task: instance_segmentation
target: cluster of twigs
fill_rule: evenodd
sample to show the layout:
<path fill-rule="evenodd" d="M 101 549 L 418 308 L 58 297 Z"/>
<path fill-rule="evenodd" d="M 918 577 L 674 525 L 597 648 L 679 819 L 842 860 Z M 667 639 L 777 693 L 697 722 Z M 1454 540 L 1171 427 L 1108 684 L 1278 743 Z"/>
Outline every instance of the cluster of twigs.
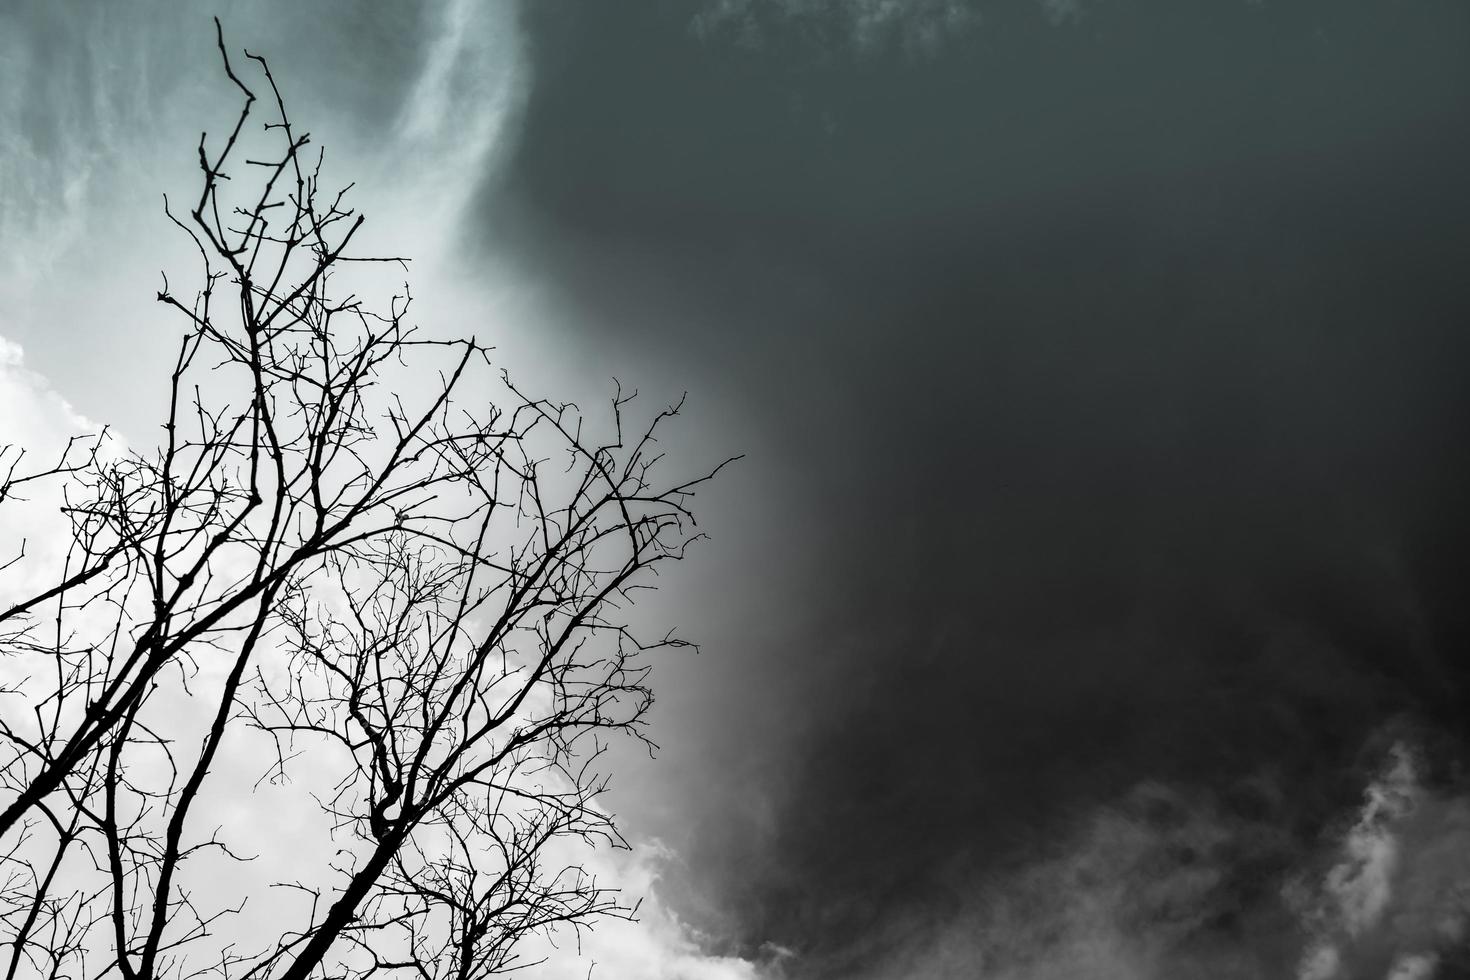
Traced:
<path fill-rule="evenodd" d="M 157 298 L 185 319 L 160 446 L 147 452 L 118 447 L 104 435 L 74 441 L 54 464 L 29 472 L 14 449 L 1 457 L 0 506 L 21 491 L 57 494 L 71 531 L 62 567 L 37 569 L 24 550 L 0 564 L 8 583 L 25 574 L 26 593 L 0 608 L 0 842 L 0 916 L 6 977 L 120 977 L 127 980 L 204 976 L 289 980 L 393 974 L 474 980 L 524 965 L 516 944 L 529 934 L 583 929 L 599 917 L 632 913 L 562 846 L 620 840 L 598 800 L 605 735 L 643 735 L 649 649 L 685 645 L 670 634 L 645 643 L 628 627 L 627 603 L 659 565 L 680 559 L 695 536 L 688 498 L 702 481 L 658 482 L 658 429 L 678 407 L 625 434 L 629 397 L 614 397 L 604 439 L 589 438 L 574 407 L 529 397 L 500 375 L 489 398 L 488 348 L 473 340 L 428 340 L 407 324 L 407 289 L 377 310 L 335 291 L 363 218 L 320 185 L 321 157 L 292 125 L 266 62 L 249 54 L 269 90 L 270 121 L 251 132 L 258 97 L 234 70 L 221 39 L 219 53 L 244 105 L 221 146 L 198 145 L 203 187 L 187 214 L 168 213 L 198 247 L 204 286 L 186 300 L 165 283 Z M 339 848 L 312 868 L 274 883 L 272 905 L 294 895 L 300 918 L 268 937 L 237 935 L 230 924 L 251 897 L 217 869 L 240 859 L 227 828 L 208 827 L 212 791 L 285 780 L 302 764 L 336 778 L 310 794 Z M 257 139 L 275 150 L 246 160 L 244 147 Z"/>

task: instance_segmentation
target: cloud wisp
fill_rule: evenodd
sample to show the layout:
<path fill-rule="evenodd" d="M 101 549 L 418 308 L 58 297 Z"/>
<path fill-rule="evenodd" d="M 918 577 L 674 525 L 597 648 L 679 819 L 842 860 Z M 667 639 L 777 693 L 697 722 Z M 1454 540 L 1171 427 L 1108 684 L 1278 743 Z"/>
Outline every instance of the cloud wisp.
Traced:
<path fill-rule="evenodd" d="M 897 48 L 912 56 L 935 56 L 946 43 L 977 27 L 984 18 L 984 5 L 974 0 L 711 0 L 691 18 L 691 29 L 696 36 L 707 41 L 724 40 L 745 48 L 759 48 L 796 39 L 799 43 L 826 54 L 846 51 L 862 57 Z M 1088 0 L 1036 0 L 1040 11 L 1052 25 L 1077 24 L 1084 18 Z"/>
<path fill-rule="evenodd" d="M 1394 744 L 1382 773 L 1366 787 L 1363 804 L 1331 852 L 1334 859 L 1326 873 L 1315 879 L 1295 882 L 1287 895 L 1310 937 L 1297 972 L 1297 980 L 1341 980 L 1362 976 L 1381 976 L 1388 980 L 1426 980 L 1435 976 L 1446 958 L 1463 947 L 1470 932 L 1470 796 L 1442 794 L 1422 784 L 1419 773 L 1423 761 L 1406 743 Z"/>
<path fill-rule="evenodd" d="M 1232 798 L 1161 783 L 1142 783 L 1120 799 L 1093 811 L 1032 857 L 986 875 L 981 886 L 957 885 L 946 908 L 892 921 L 889 935 L 867 952 L 868 962 L 849 964 L 850 974 L 868 979 L 978 977 L 988 980 L 1160 980 L 1186 976 L 1203 980 L 1432 980 L 1452 963 L 1470 928 L 1470 795 L 1431 786 L 1421 776 L 1423 751 L 1401 740 L 1392 745 L 1380 770 L 1368 776 L 1360 805 L 1340 817 L 1337 830 L 1315 844 L 1297 839 L 1271 809 L 1283 796 L 1265 780 L 1239 788 Z"/>
<path fill-rule="evenodd" d="M 861 56 L 897 46 L 913 54 L 933 54 L 951 37 L 966 30 L 978 21 L 979 15 L 967 0 L 773 0 L 714 0 L 692 18 L 691 28 L 696 36 L 707 41 L 728 39 L 743 47 L 758 48 L 793 36 L 825 53 L 848 49 Z"/>

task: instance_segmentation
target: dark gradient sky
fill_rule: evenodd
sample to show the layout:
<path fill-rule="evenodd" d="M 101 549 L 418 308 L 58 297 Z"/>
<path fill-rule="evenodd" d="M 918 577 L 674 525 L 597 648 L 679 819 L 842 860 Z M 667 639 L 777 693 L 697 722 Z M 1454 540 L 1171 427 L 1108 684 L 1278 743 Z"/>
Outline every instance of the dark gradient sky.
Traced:
<path fill-rule="evenodd" d="M 430 330 L 471 326 L 545 386 L 618 376 L 658 397 L 690 389 L 690 419 L 671 455 L 699 463 L 748 454 L 702 501 L 711 541 L 658 598 L 706 653 L 659 665 L 655 761 L 624 754 L 610 801 L 633 839 L 665 841 L 660 900 L 711 950 L 753 960 L 655 977 L 803 980 L 1286 978 L 1428 980 L 1400 969 L 1407 954 L 1433 956 L 1438 980 L 1470 976 L 1452 948 L 1470 934 L 1469 724 L 1470 436 L 1470 5 L 1461 0 L 490 0 L 483 4 L 226 4 L 229 36 L 269 56 L 294 108 L 360 192 L 378 244 L 416 256 L 414 287 Z M 156 192 L 188 184 L 200 120 L 217 130 L 222 102 L 206 7 L 20 2 L 0 12 L 0 329 L 80 412 L 147 435 L 172 333 L 153 328 L 155 271 L 173 262 Z M 1390 910 L 1359 929 L 1346 912 L 1355 842 L 1380 842 L 1395 854 Z M 1327 947 L 1341 957 L 1333 974 L 1304 966 Z"/>
<path fill-rule="evenodd" d="M 1463 735 L 1466 674 L 1465 370 L 1470 318 L 1470 7 L 1458 3 L 1107 0 L 1055 24 L 1032 2 L 998 2 L 932 46 L 855 42 L 846 4 L 736 4 L 743 21 L 699 34 L 684 3 L 578 4 L 549 0 L 525 12 L 535 77 L 511 170 L 485 202 L 486 248 L 513 248 L 578 310 L 590 348 L 646 349 L 751 427 L 762 476 L 716 520 L 740 554 L 703 598 L 718 627 L 692 686 L 669 708 L 659 801 L 621 804 L 680 843 L 689 911 L 747 951 L 771 941 L 799 950 L 802 976 L 859 976 L 938 930 L 979 880 L 1144 779 L 1191 788 L 1304 842 L 1361 795 L 1366 740 L 1405 716 Z M 806 516 L 800 529 L 770 515 L 784 506 Z"/>

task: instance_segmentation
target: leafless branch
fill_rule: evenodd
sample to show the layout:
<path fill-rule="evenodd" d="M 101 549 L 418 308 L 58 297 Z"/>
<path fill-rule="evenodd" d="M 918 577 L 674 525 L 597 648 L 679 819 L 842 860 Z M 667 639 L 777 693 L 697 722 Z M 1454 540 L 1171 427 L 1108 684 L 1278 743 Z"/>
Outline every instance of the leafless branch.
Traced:
<path fill-rule="evenodd" d="M 184 322 L 157 447 L 108 449 L 107 433 L 73 440 L 52 463 L 27 471 L 22 449 L 0 448 L 0 505 L 48 485 L 57 494 L 71 537 L 62 566 L 35 577 L 33 592 L 0 612 L 0 654 L 9 666 L 0 694 L 0 922 L 10 946 L 5 980 L 21 976 L 299 979 L 397 974 L 431 980 L 478 980 L 522 967 L 526 936 L 575 937 L 600 919 L 634 913 L 577 855 L 623 841 L 598 802 L 609 738 L 645 738 L 650 652 L 689 645 L 671 633 L 644 640 L 632 627 L 628 609 L 659 567 L 681 560 L 696 534 L 690 500 L 714 473 L 666 480 L 659 431 L 680 409 L 671 405 L 640 428 L 628 422 L 634 394 L 616 392 L 601 437 L 573 406 L 531 396 L 495 369 L 482 342 L 426 338 L 408 322 L 409 288 L 377 305 L 338 291 L 340 278 L 374 258 L 353 251 L 364 218 L 322 183 L 323 157 L 293 124 L 267 62 L 247 52 L 262 99 L 237 71 L 219 34 L 219 54 L 242 107 L 223 140 L 197 144 L 201 189 L 187 213 L 165 212 L 197 247 L 200 288 L 188 297 L 164 281 L 157 300 Z M 301 898 L 298 924 L 272 938 L 226 938 L 250 895 L 200 888 L 200 870 L 252 860 L 203 817 L 220 786 L 280 786 L 304 763 L 337 763 L 335 782 L 312 793 L 341 848 L 313 874 L 278 883 L 274 900 Z M 241 739 L 269 750 L 229 754 Z M 23 548 L 0 572 L 32 562 Z"/>

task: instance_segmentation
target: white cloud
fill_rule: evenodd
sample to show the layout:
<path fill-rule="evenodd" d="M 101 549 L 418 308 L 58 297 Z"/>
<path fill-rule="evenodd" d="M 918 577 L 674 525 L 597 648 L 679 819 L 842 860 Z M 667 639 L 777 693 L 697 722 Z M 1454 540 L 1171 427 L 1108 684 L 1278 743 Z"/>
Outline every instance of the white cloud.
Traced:
<path fill-rule="evenodd" d="M 1419 794 L 1411 756 L 1402 745 L 1396 745 L 1392 752 L 1393 761 L 1386 773 L 1368 787 L 1363 812 L 1343 841 L 1344 859 L 1332 868 L 1325 881 L 1325 891 L 1334 905 L 1337 918 L 1350 936 L 1356 936 L 1377 924 L 1392 896 L 1392 881 L 1399 862 L 1399 844 L 1392 826 L 1415 808 Z"/>
<path fill-rule="evenodd" d="M 0 335 L 0 444 L 9 443 L 32 446 L 37 449 L 59 447 L 69 436 L 95 430 L 96 425 L 78 413 L 62 395 L 53 390 L 46 379 L 26 366 L 24 352 L 20 344 Z"/>
<path fill-rule="evenodd" d="M 622 851 L 602 850 L 591 856 L 589 867 L 603 880 L 617 881 L 628 899 L 641 900 L 637 922 L 615 920 L 605 922 L 583 939 L 579 949 L 570 943 L 541 950 L 548 957 L 546 963 L 530 973 L 539 980 L 585 980 L 590 966 L 593 978 L 613 980 L 631 976 L 645 980 L 759 980 L 762 974 L 757 964 L 741 958 L 709 955 L 701 952 L 699 938 L 660 898 L 657 888 L 661 870 L 677 858 L 658 841 L 646 841 Z"/>
<path fill-rule="evenodd" d="M 447 0 L 431 12 L 432 34 L 422 69 L 409 87 L 394 126 L 394 140 L 378 164 L 382 182 L 360 200 L 370 202 L 375 225 L 388 225 L 393 241 L 420 266 L 434 266 L 442 250 L 451 244 L 472 195 L 498 172 L 512 145 L 528 89 L 528 73 L 520 36 L 508 7 L 468 0 Z"/>
<path fill-rule="evenodd" d="M 253 860 L 245 864 L 206 862 L 193 866 L 189 880 L 202 907 L 233 905 L 241 894 L 249 897 L 244 913 L 219 927 L 221 939 L 240 938 L 242 948 L 293 924 L 293 916 L 301 912 L 291 894 L 271 888 L 273 881 L 326 882 L 330 873 L 321 856 L 330 855 L 345 842 L 334 838 L 310 794 L 341 776 L 330 753 L 297 760 L 291 784 L 251 787 L 271 756 L 265 742 L 248 736 L 227 740 L 219 771 L 197 817 L 198 826 L 220 826 L 222 838 Z M 757 980 L 762 974 L 757 964 L 740 958 L 705 954 L 699 937 L 658 896 L 659 871 L 677 856 L 653 841 L 624 850 L 586 849 L 574 842 L 560 858 L 586 867 L 604 884 L 622 889 L 626 902 L 641 904 L 638 921 L 604 920 L 577 945 L 565 933 L 554 943 L 532 938 L 526 945 L 527 960 L 546 959 L 523 975 L 544 980 L 586 980 L 591 977 L 637 977 L 643 980 Z M 27 368 L 21 346 L 0 336 L 0 444 L 12 443 L 42 455 L 58 451 L 72 435 L 96 431 L 43 376 Z M 27 500 L 11 500 L 0 506 L 0 544 L 14 545 L 22 535 L 30 539 L 27 559 L 19 568 L 31 580 L 66 549 L 66 526 L 57 513 L 57 494 L 44 488 Z M 182 730 L 201 720 L 206 704 L 181 696 L 168 698 L 165 715 Z M 201 671 L 196 683 L 212 683 L 221 666 Z"/>
<path fill-rule="evenodd" d="M 1305 847 L 1268 817 L 1248 817 L 1216 802 L 1213 796 L 1149 782 L 1078 820 L 1072 831 L 1052 836 L 1042 857 L 981 882 L 957 903 L 950 922 L 895 923 L 900 950 L 861 975 L 868 978 L 980 975 L 989 980 L 1172 980 L 1177 977 L 1268 980 L 1291 974 L 1298 980 L 1432 980 L 1470 936 L 1470 796 L 1444 794 L 1425 783 L 1415 751 L 1405 742 L 1392 747 L 1381 770 L 1366 780 L 1362 803 L 1319 848 Z M 1285 868 L 1279 902 L 1261 875 L 1264 868 Z"/>
<path fill-rule="evenodd" d="M 1422 784 L 1415 752 L 1405 743 L 1394 744 L 1383 771 L 1366 786 L 1362 808 L 1335 846 L 1333 863 L 1319 880 L 1297 879 L 1288 893 L 1311 937 L 1297 974 L 1299 980 L 1332 980 L 1362 976 L 1377 963 L 1391 963 L 1386 980 L 1427 980 L 1435 975 L 1443 953 L 1462 945 L 1470 928 L 1470 797 L 1442 795 Z"/>
<path fill-rule="evenodd" d="M 16 463 L 16 475 L 39 471 L 59 460 L 70 438 L 95 433 L 99 427 L 81 415 L 37 373 L 27 368 L 21 346 L 0 334 L 0 448 L 0 475 Z M 24 568 L 17 565 L 0 572 L 0 605 L 24 587 L 26 578 L 58 566 L 65 552 L 67 523 L 58 510 L 57 482 L 29 484 L 0 504 L 0 566 L 13 559 L 24 545 L 27 558 Z"/>

